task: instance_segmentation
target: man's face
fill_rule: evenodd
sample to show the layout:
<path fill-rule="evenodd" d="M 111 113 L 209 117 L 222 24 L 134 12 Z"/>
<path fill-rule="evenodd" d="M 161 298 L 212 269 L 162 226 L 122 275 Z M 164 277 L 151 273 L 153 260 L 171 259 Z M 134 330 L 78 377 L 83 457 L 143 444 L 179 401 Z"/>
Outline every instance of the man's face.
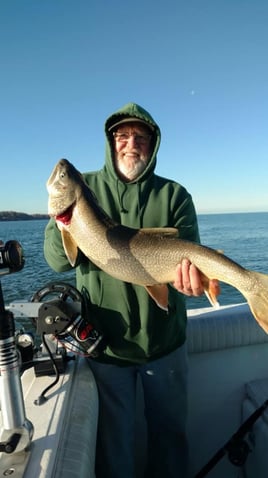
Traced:
<path fill-rule="evenodd" d="M 133 181 L 143 172 L 147 165 L 150 157 L 151 149 L 151 135 L 149 130 L 144 125 L 144 127 L 138 122 L 130 122 L 132 123 L 121 124 L 114 134 L 114 154 L 115 166 L 118 176 L 127 181 Z"/>

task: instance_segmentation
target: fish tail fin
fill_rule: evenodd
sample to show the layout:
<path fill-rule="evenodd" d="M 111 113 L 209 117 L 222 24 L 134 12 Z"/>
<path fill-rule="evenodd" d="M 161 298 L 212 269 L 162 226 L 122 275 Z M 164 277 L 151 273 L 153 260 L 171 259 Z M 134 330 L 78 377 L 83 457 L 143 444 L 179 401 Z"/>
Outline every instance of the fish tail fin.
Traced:
<path fill-rule="evenodd" d="M 253 315 L 256 320 L 266 333 L 268 333 L 268 275 L 261 273 L 252 271 L 248 271 L 250 278 L 251 282 L 251 286 L 250 290 L 246 292 L 242 292 L 247 300 L 248 304 Z"/>

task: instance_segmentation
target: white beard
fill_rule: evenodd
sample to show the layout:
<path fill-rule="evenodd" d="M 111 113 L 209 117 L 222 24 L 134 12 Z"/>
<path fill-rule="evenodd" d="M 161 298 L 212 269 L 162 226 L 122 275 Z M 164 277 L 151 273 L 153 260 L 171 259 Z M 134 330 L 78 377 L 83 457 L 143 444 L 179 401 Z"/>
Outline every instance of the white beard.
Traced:
<path fill-rule="evenodd" d="M 143 161 L 139 160 L 134 163 L 130 164 L 127 165 L 121 162 L 117 162 L 117 170 L 122 176 L 126 178 L 130 181 L 134 180 L 139 177 L 146 167 L 148 165 Z"/>

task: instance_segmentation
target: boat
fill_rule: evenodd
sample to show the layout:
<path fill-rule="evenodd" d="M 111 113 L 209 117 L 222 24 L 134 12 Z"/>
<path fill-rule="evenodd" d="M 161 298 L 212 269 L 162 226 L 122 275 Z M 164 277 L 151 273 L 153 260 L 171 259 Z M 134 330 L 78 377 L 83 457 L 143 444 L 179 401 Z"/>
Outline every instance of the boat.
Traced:
<path fill-rule="evenodd" d="M 97 387 L 85 354 L 75 353 L 77 341 L 82 338 L 88 340 L 83 351 L 95 350 L 103 337 L 77 334 L 81 321 L 79 294 L 73 287 L 63 283 L 47 284 L 34 295 L 31 301 L 16 301 L 8 305 L 0 304 L 0 329 L 7 320 L 7 335 L 0 331 L 0 401 L 1 405 L 0 476 L 35 478 L 95 478 L 94 463 L 98 410 L 98 400 Z M 189 412 L 188 429 L 190 452 L 190 478 L 238 478 L 267 478 L 268 462 L 267 450 L 268 440 L 268 337 L 254 319 L 246 302 L 234 305 L 188 310 L 188 322 L 187 343 L 189 355 Z M 141 387 L 138 382 L 137 391 L 137 477 L 142 478 L 146 445 L 146 429 L 142 411 L 143 403 Z M 42 340 L 36 352 L 31 336 L 23 330 L 13 333 L 12 320 L 18 325 L 21 317 L 31 317 Z M 58 343 L 66 340 L 66 334 L 71 338 L 68 351 Z"/>

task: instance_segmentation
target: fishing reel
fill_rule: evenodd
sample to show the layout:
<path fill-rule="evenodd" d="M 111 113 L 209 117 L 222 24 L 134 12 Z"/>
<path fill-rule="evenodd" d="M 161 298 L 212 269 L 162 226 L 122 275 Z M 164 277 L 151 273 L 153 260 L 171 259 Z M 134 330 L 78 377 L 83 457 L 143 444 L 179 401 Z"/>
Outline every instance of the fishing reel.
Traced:
<path fill-rule="evenodd" d="M 0 239 L 0 275 L 8 274 L 14 272 L 20 271 L 24 266 L 25 261 L 22 247 L 18 241 L 14 240 L 10 240 L 5 243 Z"/>
<path fill-rule="evenodd" d="M 32 297 L 31 302 L 38 303 L 38 316 L 33 319 L 37 333 L 44 337 L 46 335 L 52 335 L 68 349 L 78 353 L 95 358 L 105 349 L 106 345 L 102 335 L 93 325 L 88 313 L 84 314 L 86 309 L 82 294 L 73 286 L 64 282 L 53 282 L 48 284 L 36 292 Z"/>

